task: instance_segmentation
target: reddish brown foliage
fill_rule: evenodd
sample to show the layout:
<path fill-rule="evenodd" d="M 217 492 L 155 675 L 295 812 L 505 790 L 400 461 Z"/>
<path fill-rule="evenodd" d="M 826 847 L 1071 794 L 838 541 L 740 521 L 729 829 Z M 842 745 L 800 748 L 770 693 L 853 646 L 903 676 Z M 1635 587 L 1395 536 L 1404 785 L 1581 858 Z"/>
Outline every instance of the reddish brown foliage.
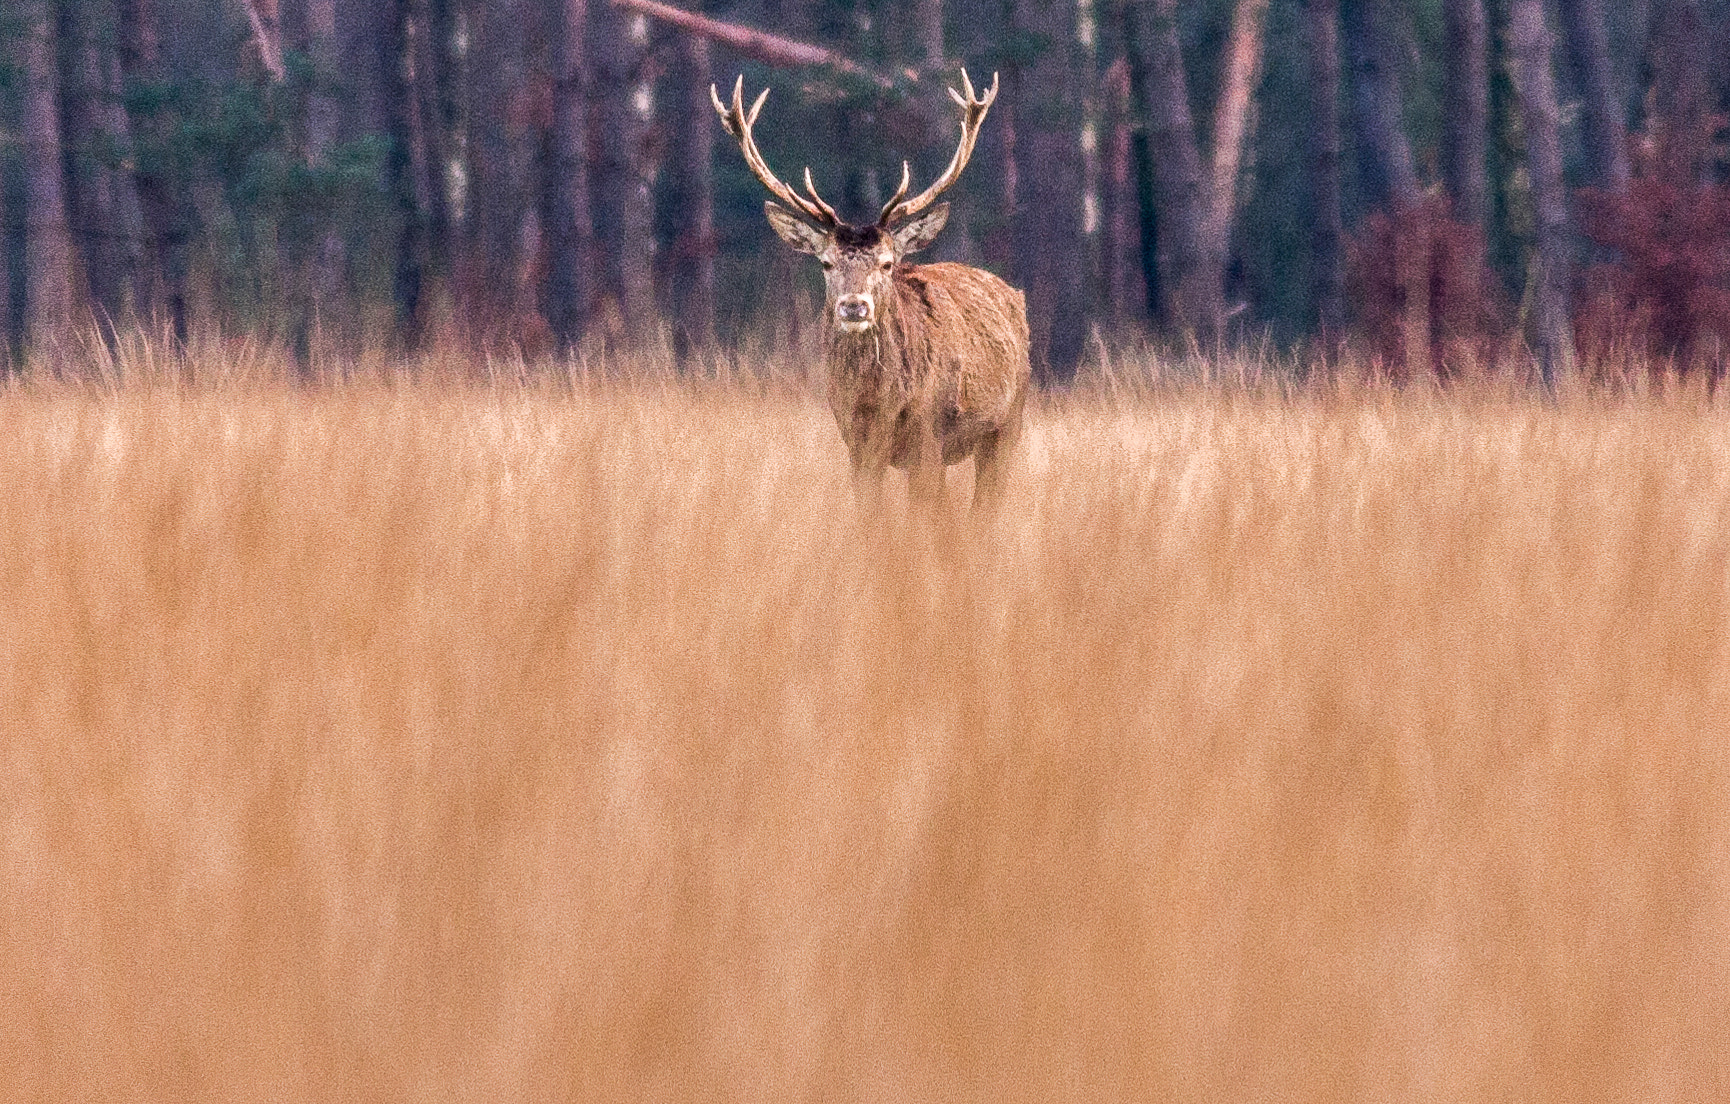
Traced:
<path fill-rule="evenodd" d="M 1589 363 L 1607 365 L 1620 353 L 1657 368 L 1672 364 L 1681 375 L 1702 365 L 1716 378 L 1724 372 L 1722 341 L 1730 332 L 1730 186 L 1699 184 L 1677 172 L 1649 171 L 1635 178 L 1624 194 L 1589 188 L 1579 193 L 1585 233 L 1595 242 L 1613 252 L 1614 260 L 1588 269 L 1578 322 L 1580 346 Z"/>
<path fill-rule="evenodd" d="M 1391 214 L 1379 212 L 1370 216 L 1347 244 L 1347 291 L 1357 328 L 1390 375 L 1399 380 L 1431 372 L 1447 380 L 1493 360 L 1494 344 L 1504 330 L 1505 308 L 1497 279 L 1485 262 L 1485 245 L 1481 230 L 1452 218 L 1450 201 L 1445 196 L 1428 196 Z"/>

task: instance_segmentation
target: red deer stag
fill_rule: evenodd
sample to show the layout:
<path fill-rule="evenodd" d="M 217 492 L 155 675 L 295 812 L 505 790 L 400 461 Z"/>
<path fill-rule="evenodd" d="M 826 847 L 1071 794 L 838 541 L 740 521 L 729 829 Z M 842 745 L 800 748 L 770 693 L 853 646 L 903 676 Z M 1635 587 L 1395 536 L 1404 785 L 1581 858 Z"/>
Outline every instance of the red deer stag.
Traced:
<path fill-rule="evenodd" d="M 826 358 L 828 399 L 846 445 L 862 497 L 874 498 L 888 465 L 908 470 L 910 494 L 929 503 L 941 497 L 945 467 L 972 455 L 975 459 L 975 505 L 993 503 L 1001 492 L 1004 466 L 1018 436 L 1030 378 L 1029 335 L 1023 294 L 989 272 L 956 263 L 907 264 L 903 258 L 929 245 L 946 223 L 950 205 L 933 201 L 956 181 L 970 159 L 982 122 L 998 91 L 997 79 L 980 99 L 963 70 L 964 94 L 949 90 L 962 112 L 960 142 L 947 168 L 928 189 L 909 199 L 910 168 L 905 161 L 899 188 L 870 226 L 849 225 L 817 194 L 808 168 L 803 177 L 809 200 L 781 181 L 770 169 L 755 144 L 751 130 L 769 93 L 766 88 L 746 111 L 740 77 L 726 106 L 712 84 L 713 104 L 755 176 L 780 203 L 766 201 L 764 211 L 774 231 L 794 250 L 816 255 L 824 271 L 827 295 Z"/>

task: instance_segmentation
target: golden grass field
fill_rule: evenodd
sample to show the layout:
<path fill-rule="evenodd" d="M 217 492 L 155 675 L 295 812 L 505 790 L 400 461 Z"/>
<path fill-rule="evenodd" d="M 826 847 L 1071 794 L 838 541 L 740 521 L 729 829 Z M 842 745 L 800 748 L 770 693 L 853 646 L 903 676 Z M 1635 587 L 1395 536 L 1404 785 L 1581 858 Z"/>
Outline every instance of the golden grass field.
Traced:
<path fill-rule="evenodd" d="M 1042 402 L 1000 516 L 969 519 L 960 467 L 946 517 L 861 516 L 827 411 L 796 389 L 638 380 L 539 388 L 374 382 L 321 388 L 19 385 L 0 393 L 0 947 L 0 1098 L 9 1101 L 1725 1101 L 1730 1081 L 1730 416 L 1698 398 L 1248 391 L 1220 384 Z"/>

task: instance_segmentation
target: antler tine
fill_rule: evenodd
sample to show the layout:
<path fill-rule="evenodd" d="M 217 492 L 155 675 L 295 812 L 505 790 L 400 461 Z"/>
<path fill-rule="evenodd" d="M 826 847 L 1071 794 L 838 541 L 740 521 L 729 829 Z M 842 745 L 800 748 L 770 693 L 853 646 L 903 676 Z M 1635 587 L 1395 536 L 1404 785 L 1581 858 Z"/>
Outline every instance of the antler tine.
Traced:
<path fill-rule="evenodd" d="M 954 184 L 970 160 L 982 123 L 999 90 L 998 74 L 994 72 L 992 84 L 983 97 L 977 95 L 964 68 L 961 75 L 964 93 L 949 87 L 949 94 L 962 109 L 962 133 L 956 150 L 947 168 L 931 186 L 910 200 L 900 200 L 907 186 L 905 180 L 895 199 L 886 205 L 879 217 L 878 224 L 884 226 L 891 222 L 916 215 L 932 204 L 938 196 Z"/>
<path fill-rule="evenodd" d="M 878 221 L 878 225 L 885 225 L 889 216 L 905 196 L 910 186 L 910 163 L 904 160 L 902 176 L 898 188 L 881 210 Z"/>
<path fill-rule="evenodd" d="M 739 144 L 748 167 L 763 185 L 784 204 L 822 226 L 835 226 L 839 221 L 835 211 L 817 195 L 807 168 L 805 176 L 806 187 L 812 198 L 808 201 L 779 179 L 770 169 L 755 143 L 752 128 L 769 94 L 767 87 L 761 92 L 747 113 L 743 100 L 743 78 L 741 74 L 735 84 L 730 104 L 724 105 L 720 99 L 716 85 L 711 84 L 711 99 L 727 131 Z"/>
<path fill-rule="evenodd" d="M 804 186 L 812 201 L 821 211 L 826 219 L 831 223 L 839 223 L 839 218 L 832 206 L 823 201 L 815 188 L 811 171 L 807 165 L 803 172 L 803 180 Z"/>

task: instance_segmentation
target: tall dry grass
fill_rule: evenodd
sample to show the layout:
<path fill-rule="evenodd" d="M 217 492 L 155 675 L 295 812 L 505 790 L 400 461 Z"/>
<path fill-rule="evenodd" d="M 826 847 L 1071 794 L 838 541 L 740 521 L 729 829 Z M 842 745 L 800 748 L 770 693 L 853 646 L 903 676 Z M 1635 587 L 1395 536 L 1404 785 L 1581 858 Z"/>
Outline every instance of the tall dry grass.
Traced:
<path fill-rule="evenodd" d="M 164 386 L 32 386 L 0 395 L 0 870 L 0 1098 L 23 1101 L 464 1100 L 1709 1101 L 1730 1098 L 1730 434 L 1722 410 L 1682 399 L 1524 401 L 1378 392 L 1277 398 L 1217 386 L 1040 408 L 1010 498 L 995 523 L 858 516 L 828 414 L 794 391 L 613 381 L 549 390 L 397 384 L 320 389 Z"/>

